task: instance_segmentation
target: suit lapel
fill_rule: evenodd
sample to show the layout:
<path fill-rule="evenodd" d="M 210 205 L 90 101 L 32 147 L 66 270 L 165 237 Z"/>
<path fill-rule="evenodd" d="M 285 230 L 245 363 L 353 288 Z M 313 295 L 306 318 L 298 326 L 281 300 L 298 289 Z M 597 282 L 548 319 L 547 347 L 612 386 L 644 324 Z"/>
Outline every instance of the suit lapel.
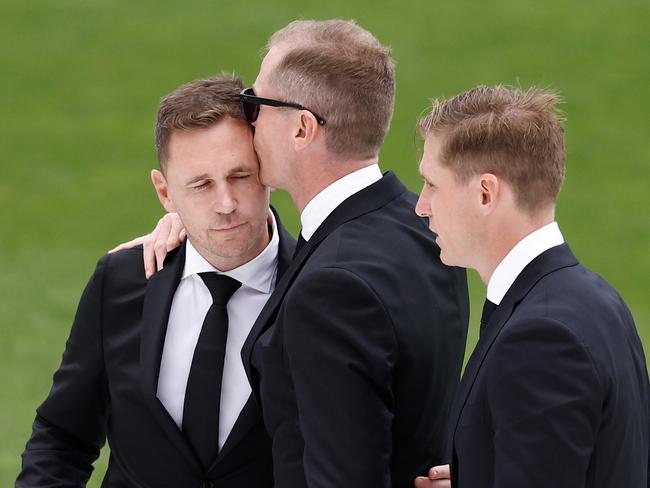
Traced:
<path fill-rule="evenodd" d="M 255 395 L 257 382 L 250 363 L 254 345 L 259 336 L 274 322 L 279 307 L 292 283 L 310 256 L 324 239 L 342 224 L 379 208 L 385 205 L 407 191 L 406 187 L 402 184 L 392 172 L 387 172 L 382 179 L 351 196 L 339 205 L 325 220 L 293 259 L 281 277 L 279 272 L 275 290 L 262 310 L 251 331 L 242 350 L 242 360 L 250 383 Z"/>
<path fill-rule="evenodd" d="M 262 420 L 261 412 L 253 396 L 254 395 L 250 395 L 246 403 L 242 409 L 233 427 L 222 448 L 213 462 L 208 471 L 212 469 L 232 451 L 249 432 L 253 428 Z"/>
<path fill-rule="evenodd" d="M 500 304 L 496 309 L 481 335 L 477 344 L 468 361 L 453 404 L 450 416 L 451 439 L 454 438 L 460 416 L 482 365 L 488 353 L 503 327 L 510 317 L 519 303 L 523 300 L 534 285 L 545 276 L 552 272 L 562 268 L 575 265 L 579 263 L 566 243 L 550 249 L 538 256 L 525 267 L 509 289 Z"/>
<path fill-rule="evenodd" d="M 160 365 L 169 315 L 173 297 L 180 280 L 184 266 L 185 258 L 185 242 L 178 250 L 169 254 L 163 269 L 152 276 L 147 283 L 143 307 L 140 351 L 141 377 L 144 396 L 154 417 L 167 437 L 177 446 L 187 460 L 199 472 L 201 468 L 180 430 L 157 397 L 157 388 Z"/>
<path fill-rule="evenodd" d="M 160 364 L 171 304 L 183 270 L 185 255 L 185 244 L 183 244 L 176 253 L 168 258 L 162 270 L 154 274 L 147 282 L 143 307 L 142 336 L 140 347 L 140 357 L 143 374 L 144 387 L 148 392 L 156 394 Z"/>

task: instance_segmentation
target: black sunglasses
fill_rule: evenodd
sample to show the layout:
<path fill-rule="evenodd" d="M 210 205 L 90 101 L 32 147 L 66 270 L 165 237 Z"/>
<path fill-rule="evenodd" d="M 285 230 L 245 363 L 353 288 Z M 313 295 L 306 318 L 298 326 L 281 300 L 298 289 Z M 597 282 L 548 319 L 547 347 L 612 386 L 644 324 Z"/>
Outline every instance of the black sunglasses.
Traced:
<path fill-rule="evenodd" d="M 299 104 L 270 99 L 256 96 L 254 92 L 253 88 L 246 88 L 240 92 L 240 108 L 247 121 L 251 124 L 257 120 L 260 109 L 260 105 L 264 105 L 276 107 L 284 107 L 310 111 L 316 119 L 319 125 L 323 126 L 326 122 L 326 120 L 310 110 Z"/>

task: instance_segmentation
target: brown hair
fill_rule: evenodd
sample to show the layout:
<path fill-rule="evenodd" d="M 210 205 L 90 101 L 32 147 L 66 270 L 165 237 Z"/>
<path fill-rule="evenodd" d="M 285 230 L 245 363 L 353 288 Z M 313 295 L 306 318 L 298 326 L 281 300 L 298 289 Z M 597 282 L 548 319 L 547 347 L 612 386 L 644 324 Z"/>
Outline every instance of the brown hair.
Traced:
<path fill-rule="evenodd" d="M 440 162 L 452 170 L 460 182 L 467 182 L 472 175 L 488 172 L 503 178 L 512 185 L 518 205 L 532 214 L 547 205 L 556 201 L 565 175 L 565 148 L 561 124 L 564 119 L 557 106 L 562 101 L 558 93 L 533 87 L 525 90 L 500 86 L 479 86 L 446 100 L 434 100 L 432 111 L 418 122 L 418 131 L 424 139 L 430 134 L 440 137 Z"/>
<path fill-rule="evenodd" d="M 157 116 L 155 131 L 155 144 L 160 167 L 164 171 L 166 166 L 169 142 L 172 134 L 175 130 L 186 130 L 210 127 L 226 116 L 244 120 L 239 107 L 239 94 L 243 88 L 242 79 L 234 74 L 223 73 L 209 78 L 195 80 L 181 86 L 161 99 Z"/>
<path fill-rule="evenodd" d="M 267 46 L 268 51 L 276 45 L 286 50 L 284 56 L 270 76 L 270 83 L 280 91 L 280 95 L 288 101 L 301 104 L 326 119 L 325 138 L 327 148 L 336 155 L 347 157 L 369 158 L 377 155 L 389 128 L 394 106 L 395 79 L 394 65 L 389 48 L 384 46 L 369 32 L 359 26 L 355 22 L 335 19 L 326 21 L 302 20 L 292 22 L 271 36 Z"/>

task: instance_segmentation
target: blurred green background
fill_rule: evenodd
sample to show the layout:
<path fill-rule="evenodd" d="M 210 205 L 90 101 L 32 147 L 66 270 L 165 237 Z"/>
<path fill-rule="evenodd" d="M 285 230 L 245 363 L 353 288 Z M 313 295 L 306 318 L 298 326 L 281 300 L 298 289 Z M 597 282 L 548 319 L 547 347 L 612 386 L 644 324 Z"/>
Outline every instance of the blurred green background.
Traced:
<path fill-rule="evenodd" d="M 148 178 L 154 163 L 153 124 L 159 98 L 184 82 L 225 70 L 236 70 L 251 84 L 257 72 L 260 50 L 268 36 L 294 18 L 354 18 L 393 48 L 398 74 L 397 106 L 392 128 L 381 155 L 382 168 L 394 170 L 416 192 L 420 187 L 416 168 L 420 150 L 413 124 L 431 97 L 449 96 L 480 83 L 533 84 L 559 90 L 565 98 L 568 175 L 557 212 L 562 230 L 583 263 L 605 277 L 619 290 L 633 312 L 646 349 L 650 343 L 650 308 L 647 279 L 650 274 L 649 164 L 650 4 L 647 0 L 558 1 L 507 0 L 492 2 L 414 0 L 407 2 L 332 0 L 310 4 L 293 0 L 275 4 L 254 0 L 248 2 L 81 0 L 2 0 L 0 4 L 0 295 L 1 339 L 0 344 L 0 486 L 12 486 L 35 410 L 49 390 L 52 373 L 58 365 L 79 296 L 98 258 L 115 244 L 150 230 L 162 212 Z M 468 352 L 474 347 L 484 288 L 475 274 L 470 273 L 473 313 Z M 277 194 L 273 198 L 291 231 L 297 232 L 297 217 L 286 194 Z M 89 486 L 99 486 L 105 465 L 105 453 Z"/>

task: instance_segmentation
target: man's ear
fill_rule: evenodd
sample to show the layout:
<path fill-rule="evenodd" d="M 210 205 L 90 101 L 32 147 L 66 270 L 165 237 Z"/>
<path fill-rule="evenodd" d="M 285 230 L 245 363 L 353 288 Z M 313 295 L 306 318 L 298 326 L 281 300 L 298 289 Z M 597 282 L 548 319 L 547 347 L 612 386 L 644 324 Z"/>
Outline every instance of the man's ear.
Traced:
<path fill-rule="evenodd" d="M 303 149 L 313 142 L 318 132 L 319 127 L 320 127 L 314 115 L 306 110 L 300 111 L 300 116 L 298 120 L 298 124 L 295 129 L 294 138 L 294 142 L 296 151 Z"/>
<path fill-rule="evenodd" d="M 502 190 L 501 186 L 502 182 L 493 173 L 483 173 L 478 176 L 479 200 L 479 206 L 483 214 L 487 215 L 495 211 L 498 205 Z"/>
<path fill-rule="evenodd" d="M 169 196 L 168 185 L 165 177 L 163 173 L 159 170 L 153 169 L 151 172 L 151 179 L 155 189 L 160 202 L 167 212 L 176 212 L 175 206 Z"/>

